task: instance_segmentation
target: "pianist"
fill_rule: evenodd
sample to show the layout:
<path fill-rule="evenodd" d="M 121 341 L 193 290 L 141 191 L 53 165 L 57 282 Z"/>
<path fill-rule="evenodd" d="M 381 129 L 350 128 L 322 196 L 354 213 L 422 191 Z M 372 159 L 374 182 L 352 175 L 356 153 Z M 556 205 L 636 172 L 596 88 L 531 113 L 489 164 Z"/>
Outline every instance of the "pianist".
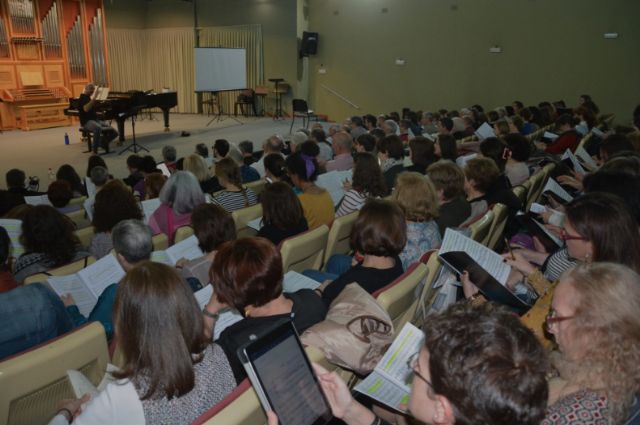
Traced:
<path fill-rule="evenodd" d="M 110 126 L 107 122 L 99 120 L 95 111 L 97 92 L 95 84 L 88 84 L 85 88 L 84 92 L 80 95 L 78 102 L 79 117 L 83 129 L 92 133 L 92 145 L 93 153 L 98 153 L 99 146 L 102 146 L 107 153 L 109 152 L 109 142 L 118 137 L 118 132 Z"/>

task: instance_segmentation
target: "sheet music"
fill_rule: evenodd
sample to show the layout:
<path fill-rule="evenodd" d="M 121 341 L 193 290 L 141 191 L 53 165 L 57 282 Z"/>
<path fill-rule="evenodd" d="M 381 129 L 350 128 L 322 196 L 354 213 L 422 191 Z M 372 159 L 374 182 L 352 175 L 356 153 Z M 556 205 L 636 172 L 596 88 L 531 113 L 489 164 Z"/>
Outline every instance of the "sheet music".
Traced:
<path fill-rule="evenodd" d="M 468 161 L 477 157 L 478 155 L 477 153 L 474 153 L 462 156 L 461 156 L 456 159 L 456 163 L 460 168 L 464 168 Z"/>
<path fill-rule="evenodd" d="M 88 317 L 97 302 L 97 298 L 81 280 L 77 274 L 65 276 L 50 276 L 47 280 L 52 289 L 60 296 L 70 294 L 73 298 L 81 314 Z"/>
<path fill-rule="evenodd" d="M 575 150 L 575 155 L 582 160 L 586 167 L 590 169 L 590 171 L 594 171 L 598 169 L 598 166 L 594 160 L 585 149 L 581 146 L 580 146 Z"/>
<path fill-rule="evenodd" d="M 339 204 L 345 193 L 343 186 L 345 180 L 352 181 L 352 170 L 348 170 L 344 171 L 333 171 L 319 175 L 316 182 L 317 185 L 327 190 L 331 197 L 335 206 Z"/>
<path fill-rule="evenodd" d="M 214 341 L 218 339 L 221 333 L 228 327 L 238 322 L 244 318 L 236 311 L 228 310 L 221 313 L 218 319 L 215 324 L 214 333 Z"/>
<path fill-rule="evenodd" d="M 502 256 L 481 244 L 469 238 L 454 230 L 447 228 L 445 234 L 439 253 L 440 255 L 448 252 L 457 251 L 461 251 L 465 252 L 484 269 L 503 285 L 505 285 L 509 276 L 511 270 L 510 266 L 503 262 Z"/>
<path fill-rule="evenodd" d="M 289 271 L 284 275 L 283 286 L 283 292 L 291 293 L 297 291 L 301 289 L 315 289 L 321 285 L 321 283 L 314 280 L 294 271 Z"/>
<path fill-rule="evenodd" d="M 106 87 L 97 87 L 96 90 L 96 95 L 95 100 L 99 100 L 102 101 L 107 100 L 109 92 L 110 92 L 110 88 Z"/>
<path fill-rule="evenodd" d="M 161 203 L 159 198 L 153 198 L 155 199 L 150 199 L 142 201 L 141 204 L 142 209 L 145 219 L 145 223 L 148 224 L 150 218 L 156 210 L 160 207 Z"/>
<path fill-rule="evenodd" d="M 549 178 L 547 182 L 542 191 L 542 193 L 547 192 L 545 191 L 550 191 L 554 193 L 561 198 L 568 202 L 572 201 L 573 197 L 563 188 L 552 178 Z"/>
<path fill-rule="evenodd" d="M 201 289 L 193 293 L 199 305 L 200 309 L 203 309 L 209 301 L 213 293 L 213 286 L 210 284 L 208 284 Z"/>
<path fill-rule="evenodd" d="M 192 260 L 203 256 L 204 254 L 198 245 L 198 241 L 195 235 L 193 235 L 188 238 L 180 242 L 175 244 L 167 249 L 166 253 L 169 259 L 172 261 L 172 265 L 176 265 L 177 261 L 183 258 L 187 260 Z"/>
<path fill-rule="evenodd" d="M 15 219 L 0 219 L 0 226 L 4 228 L 7 232 L 10 239 L 10 251 L 9 253 L 11 257 L 17 258 L 25 252 L 25 248 L 21 245 L 20 241 L 22 221 Z"/>
<path fill-rule="evenodd" d="M 260 218 L 257 218 L 248 222 L 247 221 L 247 226 L 258 231 L 262 228 L 262 217 L 258 217 Z"/>
<path fill-rule="evenodd" d="M 603 131 L 596 127 L 593 127 L 592 130 L 591 130 L 594 135 L 601 139 L 605 138 L 605 134 Z"/>
<path fill-rule="evenodd" d="M 160 164 L 157 164 L 156 168 L 160 170 L 164 176 L 165 175 L 168 179 L 169 178 L 171 177 L 171 173 L 167 166 L 163 163 L 158 163 Z"/>
<path fill-rule="evenodd" d="M 543 138 L 546 139 L 553 141 L 559 137 L 560 136 L 556 134 L 551 132 L 545 131 L 543 134 Z"/>
<path fill-rule="evenodd" d="M 533 220 L 534 223 L 552 240 L 556 243 L 557 246 L 562 247 L 563 243 L 561 239 L 557 237 L 554 233 L 550 232 L 547 228 L 536 220 Z"/>
<path fill-rule="evenodd" d="M 545 206 L 535 202 L 533 202 L 530 207 L 529 210 L 529 211 L 534 213 L 536 214 L 540 214 L 545 213 L 547 209 L 546 208 Z"/>
<path fill-rule="evenodd" d="M 567 149 L 561 158 L 563 160 L 568 158 L 571 162 L 575 171 L 582 174 L 586 174 L 586 171 L 576 157 L 571 151 L 570 149 Z"/>
<path fill-rule="evenodd" d="M 496 137 L 495 133 L 491 125 L 486 122 L 485 122 L 475 131 L 475 135 L 481 140 L 492 137 Z"/>
<path fill-rule="evenodd" d="M 85 177 L 85 186 L 87 191 L 87 195 L 90 199 L 90 197 L 94 197 L 96 194 L 97 190 L 95 185 L 90 178 L 91 177 Z"/>
<path fill-rule="evenodd" d="M 35 206 L 40 205 L 52 205 L 48 199 L 48 195 L 44 194 L 45 195 L 25 196 L 24 197 L 25 201 L 27 204 Z"/>
<path fill-rule="evenodd" d="M 171 266 L 171 267 L 175 266 L 175 263 L 172 263 L 172 261 L 167 254 L 167 252 L 163 250 L 159 250 L 161 251 L 153 251 L 151 255 L 150 260 L 154 262 L 160 263 Z"/>
<path fill-rule="evenodd" d="M 125 276 L 125 272 L 116 259 L 114 255 L 110 254 L 79 271 L 77 274 L 82 281 L 93 294 L 96 299 L 101 295 L 105 288 L 112 284 L 117 283 Z"/>

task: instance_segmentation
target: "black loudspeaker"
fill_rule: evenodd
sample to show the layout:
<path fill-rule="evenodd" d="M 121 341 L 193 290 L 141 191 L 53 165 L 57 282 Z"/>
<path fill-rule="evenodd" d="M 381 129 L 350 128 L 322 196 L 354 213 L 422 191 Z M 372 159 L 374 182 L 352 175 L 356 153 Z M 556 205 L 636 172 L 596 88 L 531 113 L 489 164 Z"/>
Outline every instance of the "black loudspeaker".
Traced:
<path fill-rule="evenodd" d="M 300 55 L 301 57 L 305 56 L 314 55 L 317 53 L 318 41 L 318 32 L 309 32 L 305 31 L 303 33 L 300 51 Z"/>

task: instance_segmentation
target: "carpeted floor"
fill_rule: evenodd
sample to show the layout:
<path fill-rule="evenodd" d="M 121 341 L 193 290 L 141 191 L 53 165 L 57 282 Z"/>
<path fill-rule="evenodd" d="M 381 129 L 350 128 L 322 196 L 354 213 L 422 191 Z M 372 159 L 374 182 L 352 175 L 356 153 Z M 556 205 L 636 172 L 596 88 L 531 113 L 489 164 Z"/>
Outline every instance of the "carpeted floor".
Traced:
<path fill-rule="evenodd" d="M 156 160 L 160 161 L 162 147 L 168 144 L 173 145 L 177 150 L 179 157 L 194 152 L 196 144 L 205 143 L 210 149 L 215 139 L 224 138 L 235 145 L 246 139 L 254 142 L 254 150 L 260 150 L 264 140 L 272 134 L 279 134 L 288 139 L 291 120 L 275 121 L 270 118 L 252 118 L 238 117 L 240 124 L 231 117 L 223 117 L 223 122 L 214 122 L 207 126 L 212 117 L 192 114 L 171 114 L 170 118 L 171 132 L 163 132 L 162 114 L 153 114 L 151 121 L 146 113 L 144 118 L 136 121 L 136 138 L 138 143 L 148 148 Z M 80 175 L 84 177 L 89 154 L 85 153 L 86 145 L 82 144 L 78 126 L 63 127 L 30 131 L 17 130 L 0 133 L 0 188 L 6 188 L 5 173 L 12 168 L 24 169 L 28 176 L 37 176 L 41 179 L 40 190 L 45 192 L 49 182 L 48 173 L 49 167 L 55 172 L 59 166 L 66 163 L 74 166 Z M 129 119 L 125 125 L 125 134 L 127 139 L 121 148 L 111 143 L 112 153 L 103 156 L 111 173 L 116 177 L 123 177 L 127 175 L 126 158 L 131 152 L 125 152 L 121 155 L 116 154 L 132 142 L 131 123 Z M 69 133 L 70 145 L 64 145 L 64 134 Z M 180 137 L 181 131 L 188 131 L 191 135 L 187 137 Z M 294 130 L 302 125 L 301 119 L 297 119 Z M 147 154 L 143 150 L 139 154 Z"/>

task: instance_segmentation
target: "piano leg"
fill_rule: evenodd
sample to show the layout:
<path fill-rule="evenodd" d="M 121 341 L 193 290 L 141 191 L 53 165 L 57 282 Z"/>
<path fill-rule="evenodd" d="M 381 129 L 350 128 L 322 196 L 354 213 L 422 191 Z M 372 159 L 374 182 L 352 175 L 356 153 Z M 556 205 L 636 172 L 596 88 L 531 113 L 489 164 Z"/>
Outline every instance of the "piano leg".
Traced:
<path fill-rule="evenodd" d="M 116 118 L 119 136 L 119 141 L 124 143 L 125 139 L 125 118 Z"/>
<path fill-rule="evenodd" d="M 165 132 L 169 132 L 170 131 L 169 122 L 169 109 L 167 108 L 161 108 L 163 113 L 164 123 L 165 128 L 164 129 Z"/>

